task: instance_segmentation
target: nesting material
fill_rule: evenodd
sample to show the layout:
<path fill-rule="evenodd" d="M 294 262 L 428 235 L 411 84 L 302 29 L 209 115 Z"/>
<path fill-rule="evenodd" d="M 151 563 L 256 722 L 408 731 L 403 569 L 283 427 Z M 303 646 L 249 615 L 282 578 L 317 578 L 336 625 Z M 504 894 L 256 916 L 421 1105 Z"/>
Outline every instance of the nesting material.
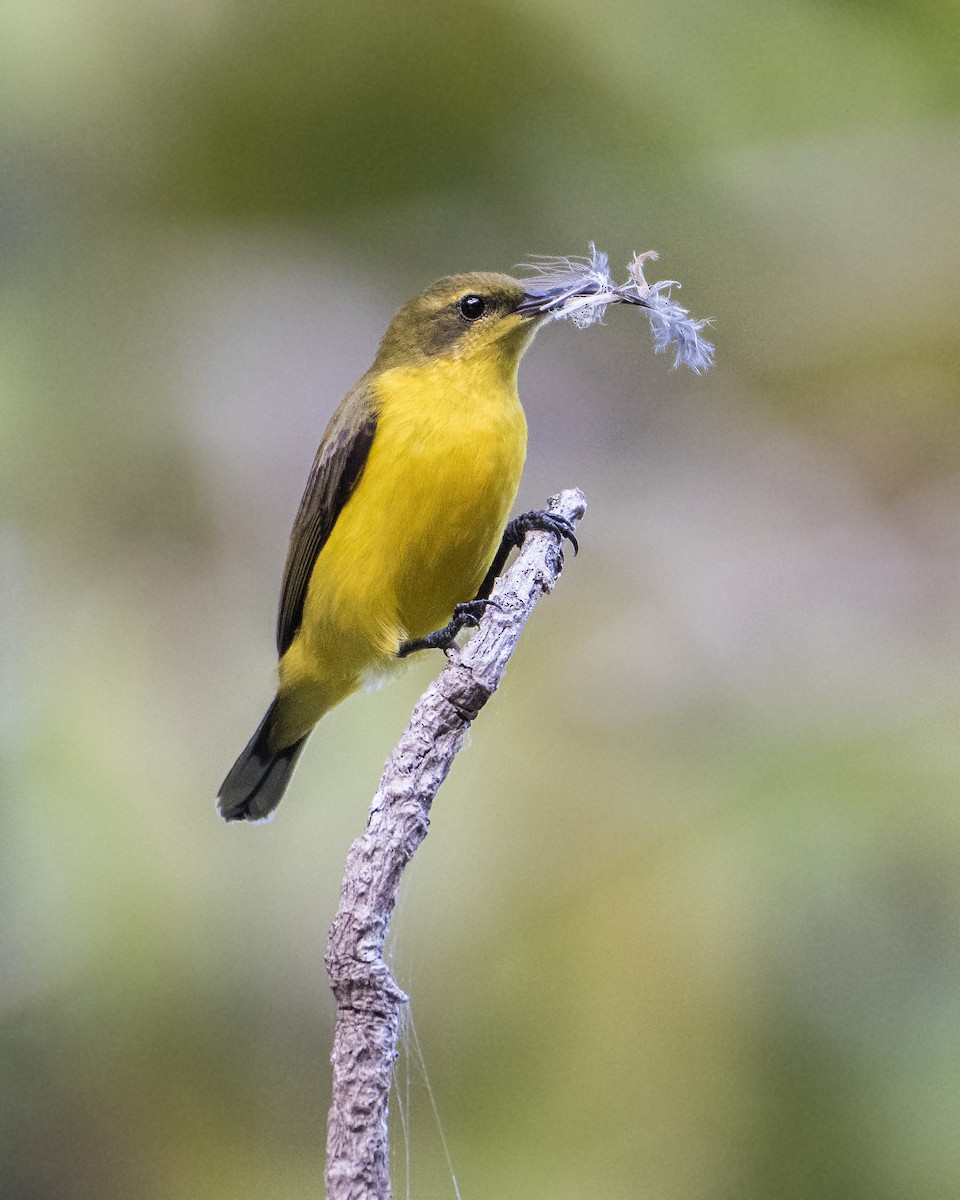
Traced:
<path fill-rule="evenodd" d="M 543 310 L 550 319 L 570 318 L 580 329 L 601 321 L 608 304 L 626 303 L 644 307 L 650 322 L 656 352 L 675 351 L 674 367 L 684 364 L 699 374 L 713 364 L 714 345 L 700 335 L 710 320 L 694 318 L 670 297 L 672 289 L 681 287 L 677 280 L 646 281 L 644 274 L 644 263 L 658 259 L 658 252 L 651 250 L 635 255 L 627 267 L 628 279 L 621 285 L 615 284 L 610 272 L 607 255 L 591 243 L 589 256 L 559 257 L 537 256 L 521 267 L 535 273 L 522 281 L 529 294 L 543 297 Z"/>

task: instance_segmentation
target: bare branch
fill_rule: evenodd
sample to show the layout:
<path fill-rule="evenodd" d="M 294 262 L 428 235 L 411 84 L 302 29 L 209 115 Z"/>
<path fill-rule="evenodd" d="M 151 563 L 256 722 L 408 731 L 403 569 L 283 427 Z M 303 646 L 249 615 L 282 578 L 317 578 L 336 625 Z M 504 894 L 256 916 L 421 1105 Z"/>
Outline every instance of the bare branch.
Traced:
<path fill-rule="evenodd" d="M 389 1200 L 388 1098 L 403 1005 L 407 1001 L 381 957 L 389 919 L 395 905 L 402 873 L 428 831 L 430 807 L 472 722 L 497 687 L 525 623 L 540 597 L 554 588 L 564 557 L 554 533 L 529 532 L 513 566 L 499 578 L 491 595 L 499 607 L 488 607 L 476 634 L 464 649 L 448 651 L 448 664 L 415 706 L 408 726 L 387 763 L 371 807 L 365 833 L 353 844 L 348 856 L 339 906 L 329 936 L 325 963 L 338 1008 L 333 1053 L 333 1098 L 328 1120 L 326 1185 L 328 1200 Z M 580 490 L 568 490 L 550 499 L 548 509 L 578 523 L 587 506 Z"/>

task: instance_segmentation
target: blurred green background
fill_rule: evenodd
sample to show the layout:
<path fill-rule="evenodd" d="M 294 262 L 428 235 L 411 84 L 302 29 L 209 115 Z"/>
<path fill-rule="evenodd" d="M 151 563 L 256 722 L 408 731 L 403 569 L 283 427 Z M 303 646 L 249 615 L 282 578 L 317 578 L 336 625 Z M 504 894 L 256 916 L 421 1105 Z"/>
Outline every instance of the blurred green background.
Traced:
<path fill-rule="evenodd" d="M 522 506 L 577 484 L 590 499 L 579 556 L 529 626 L 507 678 L 437 800 L 431 834 L 409 872 L 391 943 L 463 1197 L 635 1200 L 936 1200 L 960 1194 L 960 441 L 957 437 L 960 148 L 957 4 L 927 0 L 680 1 L 571 0 L 251 5 L 232 0 L 10 0 L 0 18 L 0 642 L 0 1190 L 5 1199 L 314 1197 L 320 1194 L 332 1011 L 321 959 L 345 855 L 412 703 L 441 661 L 420 662 L 385 691 L 352 699 L 321 725 L 275 822 L 265 828 L 225 827 L 214 812 L 215 789 L 272 695 L 274 613 L 288 532 L 321 429 L 400 303 L 439 273 L 510 267 L 533 253 L 582 253 L 593 238 L 616 266 L 652 246 L 695 314 L 715 316 L 718 367 L 700 379 L 652 355 L 647 324 L 625 310 L 585 333 L 559 323 L 542 332 L 520 371 L 532 436 Z M 398 1063 L 414 1197 L 451 1197 L 454 1188 L 416 1054 Z M 407 1194 L 404 1139 L 395 1119 L 396 1192 Z"/>

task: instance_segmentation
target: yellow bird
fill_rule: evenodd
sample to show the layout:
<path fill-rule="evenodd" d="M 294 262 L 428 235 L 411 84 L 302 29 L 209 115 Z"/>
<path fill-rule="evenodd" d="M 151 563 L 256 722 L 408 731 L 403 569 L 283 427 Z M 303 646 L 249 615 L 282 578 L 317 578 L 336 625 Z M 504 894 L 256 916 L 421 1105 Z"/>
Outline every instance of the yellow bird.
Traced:
<path fill-rule="evenodd" d="M 449 646 L 462 627 L 476 624 L 492 585 L 512 547 L 532 528 L 548 529 L 576 545 L 570 525 L 555 515 L 533 511 L 506 523 L 517 493 L 525 458 L 526 423 L 517 392 L 518 363 L 540 324 L 570 304 L 578 289 L 487 272 L 442 278 L 404 306 L 391 321 L 372 366 L 341 402 L 323 435 L 293 529 L 283 580 L 278 621 L 279 688 L 262 722 L 221 786 L 218 806 L 225 820 L 262 820 L 276 808 L 311 730 L 325 713 L 413 651 Z M 597 283 L 584 280 L 582 293 L 597 293 Z"/>

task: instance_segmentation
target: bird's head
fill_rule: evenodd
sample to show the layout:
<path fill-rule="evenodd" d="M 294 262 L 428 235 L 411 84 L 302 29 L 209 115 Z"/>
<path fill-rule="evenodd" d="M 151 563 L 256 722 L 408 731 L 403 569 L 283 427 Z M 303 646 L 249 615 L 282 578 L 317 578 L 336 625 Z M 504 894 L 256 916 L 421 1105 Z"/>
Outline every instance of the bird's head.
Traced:
<path fill-rule="evenodd" d="M 520 280 L 501 274 L 480 272 L 443 277 L 401 308 L 385 333 L 374 366 L 375 370 L 426 363 L 433 359 L 481 362 L 493 359 L 506 371 L 513 371 L 537 329 L 552 318 L 569 318 L 582 328 L 601 320 L 606 307 L 614 303 L 638 306 L 645 310 L 653 329 L 655 350 L 675 349 L 675 366 L 684 363 L 697 373 L 710 367 L 715 349 L 700 333 L 711 322 L 694 318 L 671 298 L 671 289 L 680 285 L 667 279 L 649 284 L 644 276 L 644 262 L 658 257 L 653 250 L 633 255 L 626 284 L 615 285 L 609 270 L 607 257 L 591 243 L 589 255 L 581 257 L 537 257 L 527 265 L 535 274 Z"/>
<path fill-rule="evenodd" d="M 515 367 L 537 329 L 551 314 L 550 300 L 541 292 L 528 290 L 531 281 L 521 282 L 505 274 L 477 272 L 444 277 L 434 283 L 400 309 L 393 319 L 381 343 L 374 367 L 381 369 L 427 361 L 432 358 L 461 359 L 494 356 L 502 360 L 507 368 Z"/>

